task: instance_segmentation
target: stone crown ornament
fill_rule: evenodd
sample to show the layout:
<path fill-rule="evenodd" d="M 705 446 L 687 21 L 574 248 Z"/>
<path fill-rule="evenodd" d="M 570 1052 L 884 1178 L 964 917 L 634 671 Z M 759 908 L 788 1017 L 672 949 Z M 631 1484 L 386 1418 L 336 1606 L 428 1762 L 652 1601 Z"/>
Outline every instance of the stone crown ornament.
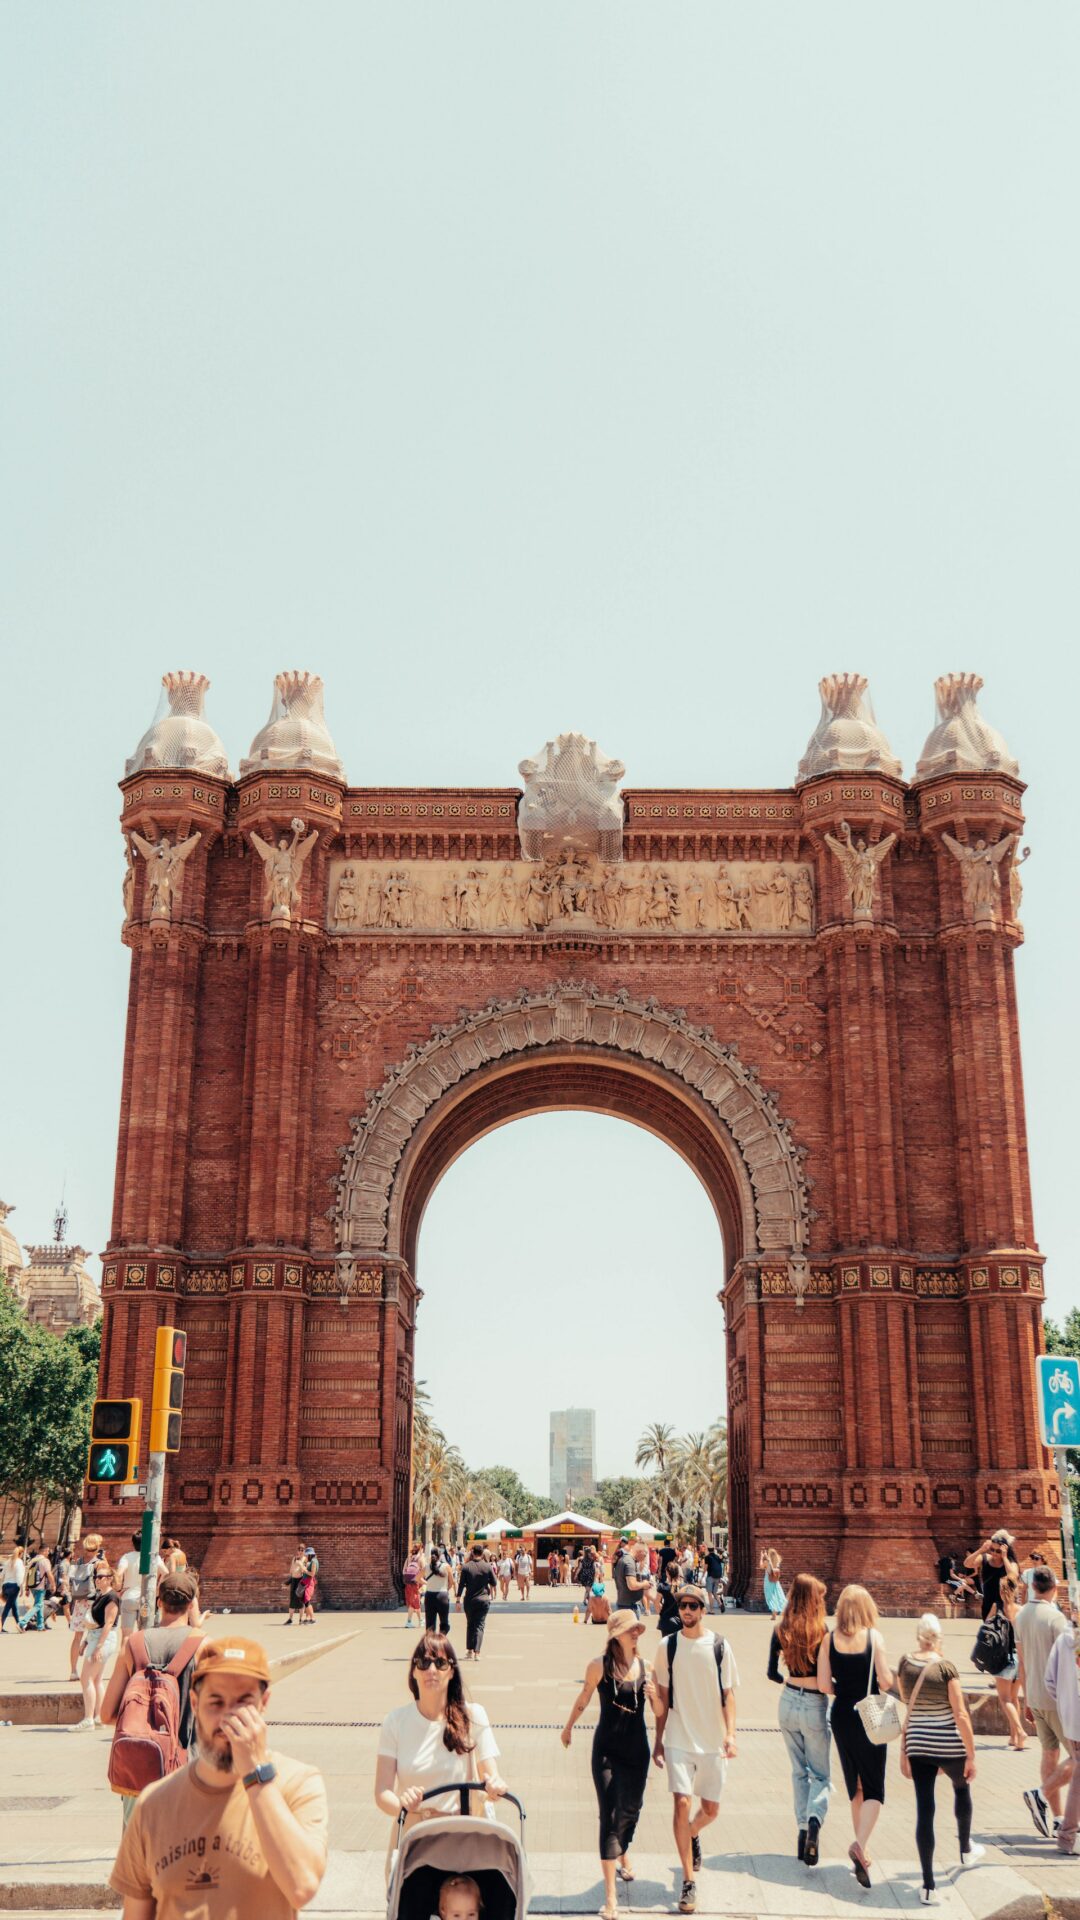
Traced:
<path fill-rule="evenodd" d="M 797 770 L 796 784 L 827 774 L 875 772 L 898 778 L 903 768 L 875 720 L 866 677 L 855 673 L 826 675 L 818 684 L 822 705 L 820 718 Z"/>
<path fill-rule="evenodd" d="M 1020 767 L 1010 754 L 1002 735 L 986 721 L 978 710 L 977 697 L 985 682 L 976 673 L 950 673 L 934 681 L 938 720 L 926 742 L 916 768 L 916 781 L 924 781 L 941 774 L 996 773 L 1018 776 Z"/>
<path fill-rule="evenodd" d="M 248 755 L 240 763 L 240 775 L 299 768 L 344 780 L 344 770 L 326 724 L 323 706 L 324 683 L 318 675 L 301 671 L 286 671 L 278 674 L 274 680 L 275 694 L 268 723 L 255 736 Z"/>
<path fill-rule="evenodd" d="M 204 715 L 204 700 L 211 682 L 204 674 L 186 671 L 165 672 L 162 683 L 168 710 L 159 709 L 154 721 L 125 765 L 125 776 L 152 769 L 180 769 L 224 779 L 230 778 L 228 760 L 224 746 Z"/>
<path fill-rule="evenodd" d="M 519 839 L 525 859 L 539 861 L 567 848 L 599 855 L 605 862 L 618 862 L 623 856 L 623 807 L 618 785 L 626 773 L 622 762 L 606 757 L 593 741 L 578 733 L 564 733 L 546 744 L 541 753 L 518 764 L 525 788 L 518 810 Z"/>

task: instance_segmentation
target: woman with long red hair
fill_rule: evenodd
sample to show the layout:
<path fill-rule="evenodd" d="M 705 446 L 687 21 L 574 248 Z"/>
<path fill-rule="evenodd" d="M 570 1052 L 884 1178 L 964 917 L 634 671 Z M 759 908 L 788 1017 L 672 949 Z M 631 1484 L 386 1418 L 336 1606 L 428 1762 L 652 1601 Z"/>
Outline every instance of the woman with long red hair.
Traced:
<path fill-rule="evenodd" d="M 800 1572 L 793 1581 L 781 1617 L 771 1636 L 767 1677 L 783 1687 L 778 1717 L 791 1767 L 797 1831 L 797 1857 L 811 1867 L 818 1863 L 820 1830 L 826 1816 L 830 1792 L 831 1737 L 827 1701 L 818 1683 L 818 1653 L 826 1634 L 825 1587 L 814 1575 Z"/>

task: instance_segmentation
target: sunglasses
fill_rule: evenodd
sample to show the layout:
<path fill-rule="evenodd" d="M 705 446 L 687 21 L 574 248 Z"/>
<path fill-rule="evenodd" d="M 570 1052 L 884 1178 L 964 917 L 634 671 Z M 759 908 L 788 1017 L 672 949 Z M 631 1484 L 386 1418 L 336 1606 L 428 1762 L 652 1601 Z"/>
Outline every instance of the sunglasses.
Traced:
<path fill-rule="evenodd" d="M 414 1668 L 425 1671 L 432 1669 L 438 1672 L 448 1671 L 452 1663 L 444 1657 L 420 1656 L 414 1660 Z"/>
<path fill-rule="evenodd" d="M 692 1611 L 699 1612 L 702 1610 L 700 1602 L 693 1600 L 684 1601 L 680 1600 L 678 1606 L 678 1611 Z"/>

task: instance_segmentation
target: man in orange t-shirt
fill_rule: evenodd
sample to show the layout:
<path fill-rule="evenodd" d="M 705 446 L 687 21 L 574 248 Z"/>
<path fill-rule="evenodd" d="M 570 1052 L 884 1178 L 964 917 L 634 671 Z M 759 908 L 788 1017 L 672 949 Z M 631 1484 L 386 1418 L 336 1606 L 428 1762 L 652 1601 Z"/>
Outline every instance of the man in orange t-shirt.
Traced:
<path fill-rule="evenodd" d="M 291 1920 L 318 1892 L 326 1867 L 328 1814 L 325 1784 L 317 1770 L 269 1751 L 264 1713 L 269 1697 L 270 1669 L 265 1651 L 258 1643 L 239 1638 L 208 1639 L 197 1653 L 191 1691 L 199 1758 L 141 1793 L 122 1840 L 109 1884 L 123 1896 L 123 1920 L 271 1920 Z"/>

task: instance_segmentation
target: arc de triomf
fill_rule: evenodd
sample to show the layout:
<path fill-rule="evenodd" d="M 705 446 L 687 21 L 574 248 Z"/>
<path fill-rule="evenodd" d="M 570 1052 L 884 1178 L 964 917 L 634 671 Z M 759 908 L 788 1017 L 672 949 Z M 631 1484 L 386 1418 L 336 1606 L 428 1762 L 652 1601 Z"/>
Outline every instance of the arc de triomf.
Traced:
<path fill-rule="evenodd" d="M 626 1117 L 664 1139 L 696 1170 L 718 1215 L 715 1273 L 680 1277 L 672 1300 L 701 1285 L 700 1337 L 714 1318 L 718 1409 L 728 1400 L 733 1585 L 751 1591 L 763 1542 L 837 1584 L 860 1578 L 894 1608 L 926 1603 L 939 1551 L 975 1544 L 998 1525 L 1057 1554 L 1057 1485 L 1037 1436 L 1033 1383 L 1044 1281 L 1032 1225 L 1014 979 L 1020 931 L 1022 784 L 1004 741 L 979 712 L 974 674 L 937 681 L 937 719 L 910 783 L 876 723 L 861 676 L 823 680 L 821 716 L 793 784 L 760 791 L 637 789 L 582 736 L 566 735 L 520 766 L 523 788 L 430 789 L 350 787 L 328 731 L 317 676 L 279 674 L 271 714 L 235 777 L 205 713 L 203 676 L 166 674 L 162 707 L 121 781 L 127 864 L 124 937 L 132 957 L 113 1230 L 104 1261 L 103 1392 L 148 1394 L 156 1325 L 177 1320 L 190 1334 L 183 1448 L 170 1462 L 165 1516 L 220 1601 L 274 1605 L 296 1540 L 317 1541 L 326 1596 L 342 1604 L 390 1600 L 406 1538 L 419 1227 L 434 1184 L 469 1143 L 515 1116 L 570 1106 Z M 105 1522 L 115 1493 L 90 1488 L 89 1511 Z"/>

